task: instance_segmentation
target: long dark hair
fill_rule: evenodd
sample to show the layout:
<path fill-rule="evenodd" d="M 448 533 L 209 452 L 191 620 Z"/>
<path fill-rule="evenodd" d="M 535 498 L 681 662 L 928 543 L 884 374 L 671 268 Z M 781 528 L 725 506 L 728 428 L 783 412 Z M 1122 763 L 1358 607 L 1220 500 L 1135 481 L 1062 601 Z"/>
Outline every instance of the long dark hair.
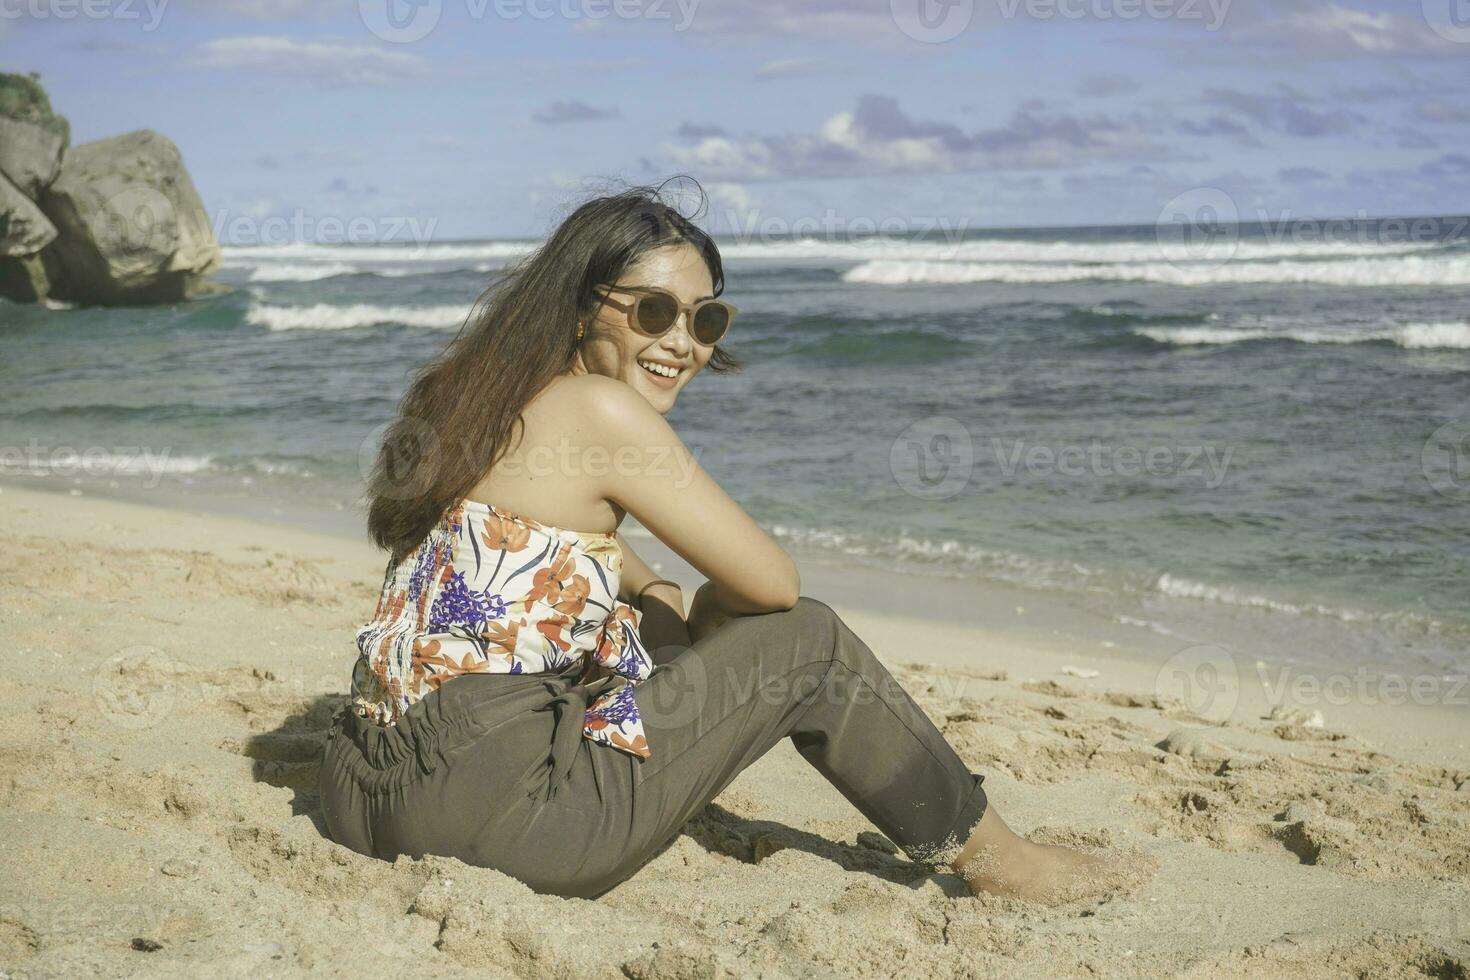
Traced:
<path fill-rule="evenodd" d="M 699 205 L 688 217 L 662 199 L 665 185 L 637 186 L 587 200 L 570 213 L 546 240 L 482 293 L 464 324 L 442 351 L 418 370 L 402 398 L 396 417 L 384 432 L 368 483 L 370 538 L 400 561 L 424 539 L 450 505 L 467 495 L 510 446 L 513 431 L 527 402 L 556 376 L 570 369 L 577 350 L 576 322 L 593 316 L 599 300 L 594 284 L 615 282 L 642 253 L 661 247 L 687 243 L 699 250 L 710 271 L 715 296 L 724 290 L 722 261 L 714 240 L 693 222 L 704 210 L 705 196 L 697 182 L 687 178 L 697 192 Z M 706 368 L 719 373 L 740 370 L 740 360 L 716 345 Z"/>

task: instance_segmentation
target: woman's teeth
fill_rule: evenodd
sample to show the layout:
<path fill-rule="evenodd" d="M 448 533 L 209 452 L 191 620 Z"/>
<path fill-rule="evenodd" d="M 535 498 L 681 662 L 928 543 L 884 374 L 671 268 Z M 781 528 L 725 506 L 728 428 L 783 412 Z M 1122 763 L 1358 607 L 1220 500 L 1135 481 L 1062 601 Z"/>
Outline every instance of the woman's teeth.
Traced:
<path fill-rule="evenodd" d="M 639 360 L 639 365 L 652 373 L 668 378 L 677 378 L 681 370 L 663 365 Z"/>

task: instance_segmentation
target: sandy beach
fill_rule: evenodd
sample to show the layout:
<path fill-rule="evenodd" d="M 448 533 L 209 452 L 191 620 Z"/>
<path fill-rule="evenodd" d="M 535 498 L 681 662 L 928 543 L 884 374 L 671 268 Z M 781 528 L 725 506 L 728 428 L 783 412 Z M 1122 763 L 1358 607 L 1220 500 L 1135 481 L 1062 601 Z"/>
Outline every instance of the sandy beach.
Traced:
<path fill-rule="evenodd" d="M 1167 645 L 1146 648 L 1076 622 L 1017 628 L 1014 596 L 946 585 L 904 617 L 871 600 L 885 584 L 835 567 L 803 568 L 804 592 L 831 604 L 897 674 L 985 782 L 991 799 L 1022 833 L 1133 853 L 1139 879 L 1123 891 L 1052 909 L 968 896 L 960 879 L 914 867 L 785 743 L 743 774 L 640 873 L 596 902 L 538 895 L 504 874 L 442 858 L 377 862 L 324 838 L 314 792 L 323 729 L 347 690 L 354 628 L 370 614 L 384 561 L 366 542 L 259 521 L 6 486 L 0 493 L 0 627 L 8 682 L 4 686 L 0 977 L 328 975 L 690 978 L 728 976 L 1458 977 L 1470 973 L 1470 713 L 1449 685 L 1420 705 L 1360 694 L 1328 707 L 1277 704 L 1244 682 L 1222 718 L 1165 695 Z"/>

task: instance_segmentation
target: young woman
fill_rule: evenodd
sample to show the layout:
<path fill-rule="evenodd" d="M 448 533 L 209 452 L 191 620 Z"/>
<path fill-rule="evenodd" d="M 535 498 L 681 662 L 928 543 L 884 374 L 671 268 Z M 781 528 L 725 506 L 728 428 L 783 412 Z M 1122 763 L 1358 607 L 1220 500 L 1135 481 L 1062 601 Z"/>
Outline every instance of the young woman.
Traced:
<path fill-rule="evenodd" d="M 321 800 L 331 838 L 359 852 L 385 859 L 434 853 L 501 870 L 541 892 L 593 898 L 633 875 L 741 772 L 783 738 L 916 862 L 963 874 L 972 890 L 1040 899 L 1071 890 L 1096 859 L 1071 850 L 1032 843 L 1010 832 L 972 773 L 869 649 L 825 603 L 802 595 L 795 563 L 699 465 L 663 417 L 701 370 L 730 371 L 739 365 L 722 346 L 736 311 L 722 300 L 723 270 L 715 242 L 647 187 L 591 200 L 574 211 L 539 249 L 486 293 L 467 327 L 417 374 L 385 436 L 371 483 L 370 533 L 391 555 L 374 619 L 359 631 L 351 703 L 334 718 L 322 767 Z M 678 584 L 659 579 L 616 531 L 629 513 L 707 578 L 686 610 Z"/>

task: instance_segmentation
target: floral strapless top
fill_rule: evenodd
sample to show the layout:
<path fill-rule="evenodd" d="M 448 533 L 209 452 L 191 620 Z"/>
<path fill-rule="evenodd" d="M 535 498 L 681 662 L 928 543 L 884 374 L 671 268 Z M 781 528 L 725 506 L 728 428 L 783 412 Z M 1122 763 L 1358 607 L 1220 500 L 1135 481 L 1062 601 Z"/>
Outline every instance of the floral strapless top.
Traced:
<path fill-rule="evenodd" d="M 521 674 L 563 670 L 580 658 L 584 663 L 583 681 L 606 670 L 617 683 L 589 704 L 584 717 L 584 737 L 645 759 L 650 754 L 632 688 L 649 676 L 654 666 L 639 637 L 640 611 L 617 599 L 623 556 L 614 534 L 572 531 L 544 524 L 477 501 L 464 500 L 448 509 L 417 549 L 396 563 L 390 561 L 374 618 L 357 632 L 359 655 L 352 676 L 352 709 L 379 724 L 392 725 L 411 704 L 450 679 L 466 673 L 499 672 Z"/>

